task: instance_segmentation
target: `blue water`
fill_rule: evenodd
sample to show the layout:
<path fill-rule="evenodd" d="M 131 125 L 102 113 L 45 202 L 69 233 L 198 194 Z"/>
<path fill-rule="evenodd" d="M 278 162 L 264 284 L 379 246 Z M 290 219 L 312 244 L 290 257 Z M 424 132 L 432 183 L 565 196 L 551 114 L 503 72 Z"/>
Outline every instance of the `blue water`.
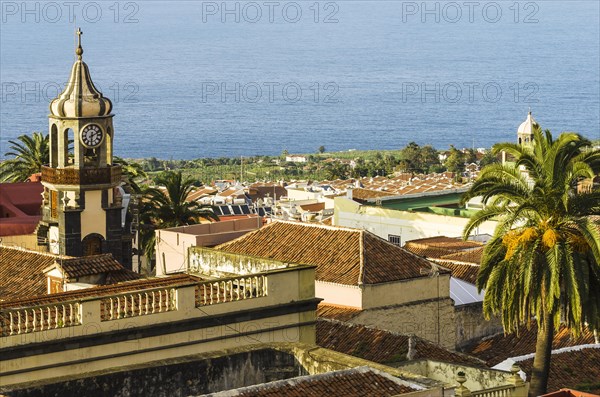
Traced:
<path fill-rule="evenodd" d="M 74 58 L 74 25 L 82 27 L 84 55 L 96 84 L 114 102 L 115 154 L 127 157 L 185 158 L 277 154 L 286 149 L 291 152 L 313 152 L 322 144 L 329 150 L 399 148 L 411 141 L 446 148 L 451 144 L 460 147 L 488 147 L 498 141 L 515 140 L 516 129 L 531 106 L 534 117 L 553 132 L 576 131 L 594 139 L 600 138 L 600 62 L 599 1 L 479 2 L 471 17 L 463 2 L 426 2 L 435 14 L 423 14 L 422 2 L 382 1 L 312 1 L 280 2 L 271 15 L 263 2 L 227 2 L 229 10 L 239 6 L 239 14 L 222 14 L 222 3 L 193 1 L 79 2 L 73 12 L 77 25 L 69 21 L 69 9 L 61 3 L 28 3 L 32 12 L 26 13 L 21 2 L 3 2 L 0 36 L 0 77 L 2 84 L 0 132 L 1 153 L 6 152 L 8 140 L 33 131 L 47 131 L 48 103 L 67 78 Z M 295 24 L 297 10 L 303 12 Z"/>

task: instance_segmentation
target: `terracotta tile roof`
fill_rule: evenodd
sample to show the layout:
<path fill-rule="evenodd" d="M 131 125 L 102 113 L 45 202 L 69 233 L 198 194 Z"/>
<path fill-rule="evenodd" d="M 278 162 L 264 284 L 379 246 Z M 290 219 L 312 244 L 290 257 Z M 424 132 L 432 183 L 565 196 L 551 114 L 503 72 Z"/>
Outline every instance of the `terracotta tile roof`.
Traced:
<path fill-rule="evenodd" d="M 22 298 L 45 294 L 47 293 L 47 279 L 42 270 L 54 263 L 58 256 L 50 254 L 3 246 L 0 245 L 0 302 L 4 300 Z"/>
<path fill-rule="evenodd" d="M 369 367 L 359 367 L 355 368 L 299 377 L 252 386 L 211 394 L 213 397 L 226 396 L 231 397 L 235 396 L 244 397 L 321 397 L 325 396 L 336 397 L 390 397 L 417 391 L 416 387 L 412 388 L 391 375 Z"/>
<path fill-rule="evenodd" d="M 467 250 L 481 247 L 483 243 L 472 241 L 465 241 L 459 238 L 452 238 L 444 236 L 433 237 L 407 241 L 404 248 L 418 255 L 430 258 L 440 258 Z"/>
<path fill-rule="evenodd" d="M 553 391 L 563 388 L 569 388 L 586 391 L 600 396 L 600 348 L 585 348 L 585 349 L 556 353 L 552 354 L 548 384 L 548 390 Z M 518 364 L 527 375 L 527 379 L 530 380 L 533 363 L 533 358 L 518 362 Z"/>
<path fill-rule="evenodd" d="M 102 254 L 90 256 L 66 259 L 58 261 L 56 261 L 55 265 L 62 269 L 63 275 L 68 279 L 75 279 L 83 276 L 94 275 L 116 271 L 125 270 L 121 264 L 113 258 L 112 254 Z M 133 279 L 138 279 L 139 277 L 131 278 Z"/>
<path fill-rule="evenodd" d="M 340 321 L 347 321 L 351 319 L 357 315 L 361 313 L 361 309 L 353 307 L 320 303 L 317 308 L 317 317 L 328 319 L 332 319 Z"/>
<path fill-rule="evenodd" d="M 529 354 L 535 352 L 536 339 L 537 335 L 537 325 L 533 324 L 529 329 L 524 328 L 520 331 L 518 337 L 515 333 L 506 335 L 500 334 L 490 337 L 485 338 L 477 343 L 467 346 L 464 351 L 485 361 L 488 365 L 493 366 L 509 358 Z M 560 330 L 555 332 L 553 343 L 553 349 L 557 349 L 584 344 L 589 344 L 594 343 L 594 339 L 593 332 L 586 329 L 578 339 L 573 338 L 569 331 L 565 326 L 561 326 Z"/>
<path fill-rule="evenodd" d="M 25 235 L 34 233 L 38 223 L 41 218 L 40 210 L 42 203 L 41 193 L 43 192 L 43 187 L 40 182 L 24 182 L 20 183 L 0 183 L 0 208 L 2 213 L 0 215 L 0 236 Z"/>
<path fill-rule="evenodd" d="M 539 397 L 598 397 L 598 394 L 593 394 L 580 391 L 566 388 L 564 388 L 557 391 L 542 395 L 542 396 Z"/>
<path fill-rule="evenodd" d="M 365 200 L 373 198 L 392 196 L 394 194 L 384 191 L 380 191 L 361 188 L 354 188 L 352 191 L 352 199 Z"/>
<path fill-rule="evenodd" d="M 430 262 L 380 238 L 371 233 L 361 230 L 313 224 L 306 224 L 293 222 L 275 221 L 264 227 L 225 244 L 219 245 L 214 249 L 253 256 L 269 258 L 287 262 L 316 265 L 316 280 L 349 285 L 382 283 L 426 276 L 433 266 Z"/>
<path fill-rule="evenodd" d="M 411 349 L 410 360 L 426 359 L 473 366 L 486 367 L 482 361 L 468 355 L 447 350 L 431 342 L 412 335 L 405 335 L 370 327 L 319 318 L 317 322 L 316 330 L 317 344 L 322 347 L 386 365 L 408 361 L 409 351 Z"/>
<path fill-rule="evenodd" d="M 461 262 L 476 264 L 478 265 L 481 264 L 482 254 L 483 256 L 484 246 L 480 246 L 473 249 L 468 249 L 461 251 L 442 256 L 440 259 L 444 259 Z"/>
<path fill-rule="evenodd" d="M 480 266 L 471 264 L 463 263 L 457 263 L 453 261 L 444 260 L 440 259 L 432 259 L 433 262 L 438 264 L 450 270 L 453 277 L 457 278 L 472 284 L 476 284 L 476 281 Z"/>
<path fill-rule="evenodd" d="M 317 212 L 321 211 L 325 209 L 325 203 L 313 203 L 315 204 L 310 204 L 300 205 L 300 208 L 305 211 L 312 212 Z"/>
<path fill-rule="evenodd" d="M 0 302 L 0 309 L 31 306 L 47 304 L 58 302 L 77 300 L 83 298 L 108 296 L 127 292 L 140 291 L 148 289 L 164 287 L 173 287 L 197 283 L 203 279 L 186 274 L 179 274 L 166 277 L 155 278 L 131 281 L 110 285 L 97 286 L 89 288 L 53 294 L 40 295 L 32 297 L 9 300 Z"/>

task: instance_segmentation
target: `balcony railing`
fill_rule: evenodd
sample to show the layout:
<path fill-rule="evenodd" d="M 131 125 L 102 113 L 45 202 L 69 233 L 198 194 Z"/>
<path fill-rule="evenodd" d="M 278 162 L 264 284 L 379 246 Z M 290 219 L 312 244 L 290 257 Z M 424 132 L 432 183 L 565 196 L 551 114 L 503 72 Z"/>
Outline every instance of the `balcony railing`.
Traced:
<path fill-rule="evenodd" d="M 74 326 L 81 324 L 81 307 L 79 302 L 64 302 L 66 303 L 36 306 L 36 307 L 11 310 L 0 313 L 0 335 L 4 336 L 17 335 L 34 332 Z"/>
<path fill-rule="evenodd" d="M 49 183 L 61 185 L 88 185 L 109 184 L 113 185 L 118 184 L 121 180 L 122 170 L 120 165 L 115 165 L 99 168 L 54 168 L 46 166 L 42 166 L 42 181 Z"/>

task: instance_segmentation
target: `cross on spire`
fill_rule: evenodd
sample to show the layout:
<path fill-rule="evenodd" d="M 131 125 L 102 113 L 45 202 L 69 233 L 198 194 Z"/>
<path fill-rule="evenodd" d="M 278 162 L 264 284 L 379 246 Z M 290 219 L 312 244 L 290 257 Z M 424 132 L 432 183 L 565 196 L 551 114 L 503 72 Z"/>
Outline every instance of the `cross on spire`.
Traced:
<path fill-rule="evenodd" d="M 76 34 L 78 38 L 78 46 L 76 49 L 76 53 L 80 61 L 82 58 L 83 50 L 81 44 L 81 36 L 83 33 L 79 27 L 76 32 Z"/>

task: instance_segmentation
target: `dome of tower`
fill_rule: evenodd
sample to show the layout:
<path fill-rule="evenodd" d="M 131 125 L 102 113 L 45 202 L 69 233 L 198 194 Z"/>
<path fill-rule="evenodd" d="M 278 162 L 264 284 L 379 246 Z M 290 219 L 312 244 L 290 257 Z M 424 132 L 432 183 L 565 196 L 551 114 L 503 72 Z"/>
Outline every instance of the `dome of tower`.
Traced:
<path fill-rule="evenodd" d="M 532 116 L 531 111 L 529 111 L 528 115 L 525 121 L 519 125 L 517 133 L 520 134 L 533 134 L 534 130 L 540 127 L 539 126 L 539 125 Z"/>
<path fill-rule="evenodd" d="M 93 117 L 109 115 L 112 109 L 112 102 L 107 98 L 103 97 L 103 95 L 94 85 L 91 78 L 88 66 L 82 59 L 83 51 L 80 40 L 76 52 L 78 58 L 73 65 L 69 80 L 64 91 L 56 98 L 51 101 L 50 106 L 50 111 L 52 115 L 59 117 L 75 118 L 84 117 Z M 78 30 L 79 38 L 82 33 Z"/>

